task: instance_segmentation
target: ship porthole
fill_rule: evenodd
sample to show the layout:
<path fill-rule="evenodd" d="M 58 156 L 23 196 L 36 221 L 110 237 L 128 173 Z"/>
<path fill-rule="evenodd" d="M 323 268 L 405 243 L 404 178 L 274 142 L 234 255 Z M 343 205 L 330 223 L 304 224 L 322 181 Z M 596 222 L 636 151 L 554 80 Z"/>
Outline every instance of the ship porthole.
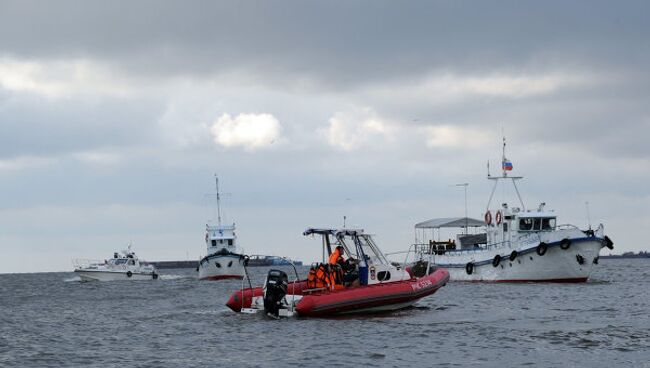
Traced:
<path fill-rule="evenodd" d="M 221 266 L 219 262 L 215 262 L 215 264 L 217 268 L 221 268 Z"/>
<path fill-rule="evenodd" d="M 228 264 L 228 267 L 231 267 L 232 266 L 232 262 L 231 260 Z"/>

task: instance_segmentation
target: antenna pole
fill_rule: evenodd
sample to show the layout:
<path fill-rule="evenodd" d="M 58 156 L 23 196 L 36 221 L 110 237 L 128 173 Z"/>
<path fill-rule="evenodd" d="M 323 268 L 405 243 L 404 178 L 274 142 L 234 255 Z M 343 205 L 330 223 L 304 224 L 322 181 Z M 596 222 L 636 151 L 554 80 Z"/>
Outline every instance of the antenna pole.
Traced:
<path fill-rule="evenodd" d="M 590 231 L 592 229 L 590 215 L 589 203 L 587 200 L 585 203 L 588 220 L 588 224 L 589 228 Z"/>
<path fill-rule="evenodd" d="M 493 198 L 496 189 L 497 187 L 498 181 L 499 180 L 494 180 L 494 184 L 489 198 L 486 210 L 489 210 L 491 202 Z M 498 179 L 498 177 L 496 178 Z"/>
<path fill-rule="evenodd" d="M 519 200 L 523 210 L 525 211 L 526 209 L 525 205 L 523 201 L 517 186 L 516 183 L 515 178 L 512 178 L 512 182 Z"/>
<path fill-rule="evenodd" d="M 468 227 L 467 200 L 467 188 L 469 184 L 470 183 L 460 183 L 462 184 L 457 184 L 454 186 L 461 187 L 461 185 L 464 189 L 464 198 L 465 216 L 465 234 L 469 233 L 468 232 Z"/>
<path fill-rule="evenodd" d="M 215 174 L 216 190 L 217 202 L 218 220 L 218 225 L 221 226 L 221 222 L 220 205 L 220 201 L 219 184 L 219 180 L 217 174 Z"/>
<path fill-rule="evenodd" d="M 505 157 L 506 139 L 504 134 L 503 136 L 503 140 L 502 157 L 502 167 L 503 177 L 506 177 L 507 175 L 504 165 L 506 159 Z"/>

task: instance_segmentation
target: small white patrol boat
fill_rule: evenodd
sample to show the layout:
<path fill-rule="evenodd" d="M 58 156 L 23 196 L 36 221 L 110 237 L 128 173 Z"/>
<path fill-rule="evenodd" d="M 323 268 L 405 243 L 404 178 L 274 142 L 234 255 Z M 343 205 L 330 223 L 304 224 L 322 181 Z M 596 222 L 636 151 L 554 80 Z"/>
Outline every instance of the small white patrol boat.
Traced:
<path fill-rule="evenodd" d="M 494 184 L 483 221 L 465 217 L 433 219 L 416 224 L 416 249 L 422 260 L 431 255 L 433 265 L 448 269 L 451 281 L 520 282 L 584 282 L 588 280 L 593 268 L 598 262 L 600 250 L 605 247 L 613 250 L 613 242 L 604 233 L 604 228 L 601 223 L 596 230 L 582 230 L 573 225 L 558 225 L 556 213 L 545 209 L 545 203 L 541 203 L 536 209 L 532 210 L 526 208 L 517 188 L 516 181 L 524 178 L 520 176 L 508 176 L 508 171 L 512 171 L 512 163 L 505 158 L 505 139 L 504 138 L 502 164 L 502 175 L 497 177 L 490 176 L 488 171 L 488 179 L 493 180 Z M 519 200 L 520 207 L 510 207 L 506 202 L 497 208 L 489 209 L 496 189 L 500 181 L 511 181 Z M 440 239 L 440 228 L 458 228 L 464 230 L 453 238 L 442 242 L 432 239 L 436 229 Z M 468 233 L 468 228 L 481 229 L 473 234 Z M 426 231 L 431 230 L 432 237 L 427 240 Z"/>
<path fill-rule="evenodd" d="M 127 249 L 121 252 L 115 252 L 112 259 L 101 261 L 79 259 L 73 260 L 74 271 L 81 279 L 81 281 L 106 281 L 129 280 L 145 280 L 158 279 L 158 273 L 154 266 L 140 260 L 131 249 L 131 244 Z"/>
<path fill-rule="evenodd" d="M 217 225 L 213 225 L 207 224 L 205 239 L 207 247 L 207 255 L 199 260 L 197 269 L 199 273 L 198 279 L 203 280 L 242 279 L 245 273 L 244 264 L 246 257 L 237 250 L 236 241 L 235 224 L 229 225 L 222 225 L 221 221 L 220 200 L 219 183 L 218 178 L 215 174 L 216 186 L 217 208 Z"/>

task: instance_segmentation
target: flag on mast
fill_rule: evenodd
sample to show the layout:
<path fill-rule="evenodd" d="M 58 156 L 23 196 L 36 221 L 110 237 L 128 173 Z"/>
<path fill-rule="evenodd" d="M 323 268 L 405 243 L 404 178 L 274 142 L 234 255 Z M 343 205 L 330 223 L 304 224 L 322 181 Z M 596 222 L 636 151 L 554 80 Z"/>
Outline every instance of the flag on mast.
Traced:
<path fill-rule="evenodd" d="M 505 171 L 510 171 L 513 169 L 513 165 L 511 161 L 504 157 L 502 164 L 502 169 Z"/>

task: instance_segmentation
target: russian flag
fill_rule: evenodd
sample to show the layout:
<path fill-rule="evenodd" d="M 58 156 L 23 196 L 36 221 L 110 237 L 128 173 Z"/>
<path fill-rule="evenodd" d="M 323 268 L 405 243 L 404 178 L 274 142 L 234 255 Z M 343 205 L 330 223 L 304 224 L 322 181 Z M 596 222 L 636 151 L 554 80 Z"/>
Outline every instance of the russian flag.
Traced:
<path fill-rule="evenodd" d="M 502 163 L 502 169 L 506 171 L 511 171 L 513 169 L 513 165 L 509 160 L 505 159 L 504 159 Z"/>

